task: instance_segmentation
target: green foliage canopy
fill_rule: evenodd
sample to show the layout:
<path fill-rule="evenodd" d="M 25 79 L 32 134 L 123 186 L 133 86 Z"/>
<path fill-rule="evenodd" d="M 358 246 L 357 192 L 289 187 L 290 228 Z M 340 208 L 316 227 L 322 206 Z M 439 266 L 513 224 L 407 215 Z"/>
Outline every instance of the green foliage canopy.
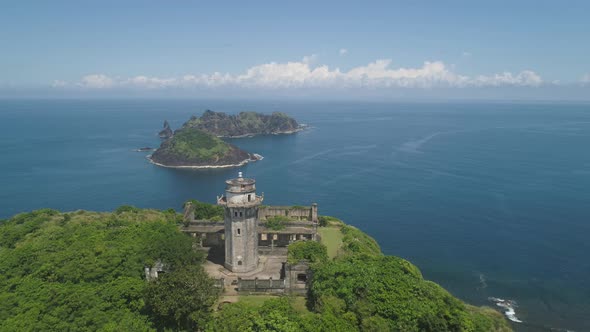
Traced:
<path fill-rule="evenodd" d="M 0 224 L 0 316 L 0 331 L 66 331 L 70 330 L 83 331 L 150 331 L 163 324 L 159 316 L 146 314 L 146 293 L 148 284 L 144 276 L 144 268 L 159 260 L 165 263 L 170 272 L 166 277 L 175 275 L 177 267 L 193 266 L 201 270 L 202 254 L 192 249 L 192 239 L 179 231 L 176 224 L 176 213 L 122 207 L 115 213 L 99 213 L 80 211 L 64 214 L 47 209 L 17 215 Z M 199 277 L 203 273 L 195 271 L 194 276 Z M 210 302 L 202 301 L 205 306 Z M 175 296 L 181 297 L 178 291 Z"/>
<path fill-rule="evenodd" d="M 197 200 L 191 199 L 184 204 L 186 204 L 190 202 L 194 208 L 195 219 L 200 220 L 222 221 L 224 216 L 224 210 L 222 206 L 218 205 L 201 202 Z"/>
<path fill-rule="evenodd" d="M 163 145 L 171 154 L 182 157 L 188 160 L 193 160 L 214 161 L 222 158 L 231 150 L 227 143 L 215 136 L 198 129 L 191 128 L 189 129 L 185 129 L 177 130 L 173 137 Z"/>
<path fill-rule="evenodd" d="M 293 264 L 298 262 L 302 260 L 306 260 L 313 264 L 314 263 L 325 263 L 328 259 L 327 249 L 326 246 L 316 241 L 298 241 L 291 243 L 288 247 L 288 261 Z"/>
<path fill-rule="evenodd" d="M 285 223 L 286 223 L 293 220 L 288 217 L 279 215 L 275 215 L 277 216 L 268 217 L 265 223 L 265 226 L 270 229 L 276 231 L 281 230 L 286 228 Z"/>

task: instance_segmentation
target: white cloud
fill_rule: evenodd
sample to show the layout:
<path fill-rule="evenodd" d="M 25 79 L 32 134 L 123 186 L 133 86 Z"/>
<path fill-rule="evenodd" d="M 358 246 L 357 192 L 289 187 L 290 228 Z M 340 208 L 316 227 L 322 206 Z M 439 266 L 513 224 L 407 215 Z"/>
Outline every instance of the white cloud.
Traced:
<path fill-rule="evenodd" d="M 463 51 L 461 55 L 463 56 L 461 57 L 470 57 L 473 55 L 469 52 L 465 51 Z"/>
<path fill-rule="evenodd" d="M 539 75 L 534 72 L 529 70 L 525 70 L 516 75 L 509 72 L 505 72 L 500 74 L 496 74 L 492 76 L 479 76 L 473 81 L 474 85 L 479 86 L 503 86 L 507 85 L 516 86 L 537 86 L 542 85 L 543 81 Z"/>
<path fill-rule="evenodd" d="M 414 68 L 393 68 L 391 59 L 380 59 L 363 66 L 359 66 L 343 72 L 339 68 L 331 69 L 326 65 L 314 65 L 317 60 L 317 55 L 305 56 L 301 61 L 281 63 L 273 62 L 254 66 L 237 75 L 216 72 L 212 74 L 186 75 L 179 77 L 160 78 L 141 75 L 128 78 L 112 78 L 103 74 L 85 75 L 76 86 L 91 89 L 100 89 L 121 87 L 147 89 L 207 87 L 205 88 L 227 87 L 277 89 L 302 88 L 328 88 L 332 89 L 353 88 L 405 88 L 460 87 L 539 86 L 544 82 L 534 71 L 527 70 L 514 74 L 510 72 L 472 77 L 460 75 L 440 61 L 425 61 L 422 66 Z M 67 82 L 55 81 L 54 86 L 66 86 Z"/>
<path fill-rule="evenodd" d="M 590 73 L 586 73 L 588 74 L 583 75 L 580 80 L 580 83 L 585 84 L 583 85 L 588 84 L 590 83 Z"/>
<path fill-rule="evenodd" d="M 348 52 L 348 50 L 344 48 L 341 48 L 339 51 L 339 55 L 342 56 L 346 55 Z"/>
<path fill-rule="evenodd" d="M 60 80 L 54 80 L 51 86 L 55 88 L 62 88 L 68 86 L 68 83 L 66 81 Z"/>
<path fill-rule="evenodd" d="M 94 88 L 99 89 L 112 87 L 116 83 L 115 80 L 103 74 L 93 74 L 89 75 L 85 75 L 79 83 L 80 86 L 87 88 Z"/>

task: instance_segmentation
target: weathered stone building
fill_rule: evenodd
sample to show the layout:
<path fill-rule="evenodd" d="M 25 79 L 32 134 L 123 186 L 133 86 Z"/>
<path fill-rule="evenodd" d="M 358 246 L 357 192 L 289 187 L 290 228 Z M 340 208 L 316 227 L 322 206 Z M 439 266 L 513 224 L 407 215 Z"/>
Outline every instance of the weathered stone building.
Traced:
<path fill-rule="evenodd" d="M 238 178 L 227 180 L 225 194 L 217 199 L 218 204 L 224 206 L 225 267 L 232 272 L 250 272 L 257 268 L 258 262 L 258 213 L 259 209 L 264 197 L 256 195 L 255 180 L 243 178 L 240 171 Z"/>
<path fill-rule="evenodd" d="M 188 203 L 184 211 L 185 225 L 182 230 L 197 238 L 200 247 L 210 252 L 206 268 L 209 273 L 227 287 L 236 286 L 238 291 L 257 292 L 282 292 L 305 293 L 309 273 L 305 262 L 293 265 L 287 263 L 287 246 L 294 241 L 317 240 L 318 214 L 318 207 L 315 203 L 308 207 L 296 206 L 262 206 L 264 196 L 256 194 L 256 180 L 244 178 L 240 172 L 238 177 L 226 181 L 225 193 L 217 198 L 217 203 L 224 207 L 224 221 L 195 220 L 193 207 Z"/>

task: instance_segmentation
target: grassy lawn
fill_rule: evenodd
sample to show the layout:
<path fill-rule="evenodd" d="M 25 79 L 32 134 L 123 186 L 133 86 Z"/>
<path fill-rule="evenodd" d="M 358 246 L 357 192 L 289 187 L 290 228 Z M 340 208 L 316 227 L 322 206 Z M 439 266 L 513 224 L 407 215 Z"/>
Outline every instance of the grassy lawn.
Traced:
<path fill-rule="evenodd" d="M 240 295 L 239 298 L 238 302 L 241 302 L 248 305 L 256 306 L 260 306 L 266 301 L 275 298 L 277 298 L 277 296 L 267 295 Z"/>
<path fill-rule="evenodd" d="M 321 237 L 321 242 L 327 247 L 328 255 L 331 259 L 337 256 L 338 251 L 342 244 L 343 235 L 339 227 L 329 226 L 331 227 L 319 227 L 318 231 Z"/>
<path fill-rule="evenodd" d="M 238 298 L 238 302 L 246 304 L 250 306 L 255 306 L 257 307 L 262 305 L 265 301 L 278 298 L 280 296 L 266 295 L 240 295 Z M 293 296 L 289 299 L 291 300 L 291 304 L 294 310 L 299 313 L 308 313 L 309 311 L 306 305 L 306 298 L 298 296 Z"/>
<path fill-rule="evenodd" d="M 307 309 L 306 302 L 306 298 L 302 297 L 292 297 L 292 302 L 291 302 L 293 309 L 297 312 L 302 314 L 305 313 L 309 313 L 309 310 Z"/>

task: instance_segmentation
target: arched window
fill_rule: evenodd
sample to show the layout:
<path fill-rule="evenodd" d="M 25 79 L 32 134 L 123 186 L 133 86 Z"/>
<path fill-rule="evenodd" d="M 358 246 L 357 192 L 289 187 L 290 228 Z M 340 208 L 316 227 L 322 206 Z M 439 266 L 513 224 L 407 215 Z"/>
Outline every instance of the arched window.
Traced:
<path fill-rule="evenodd" d="M 237 230 L 237 235 L 241 235 L 241 231 L 239 227 Z"/>

